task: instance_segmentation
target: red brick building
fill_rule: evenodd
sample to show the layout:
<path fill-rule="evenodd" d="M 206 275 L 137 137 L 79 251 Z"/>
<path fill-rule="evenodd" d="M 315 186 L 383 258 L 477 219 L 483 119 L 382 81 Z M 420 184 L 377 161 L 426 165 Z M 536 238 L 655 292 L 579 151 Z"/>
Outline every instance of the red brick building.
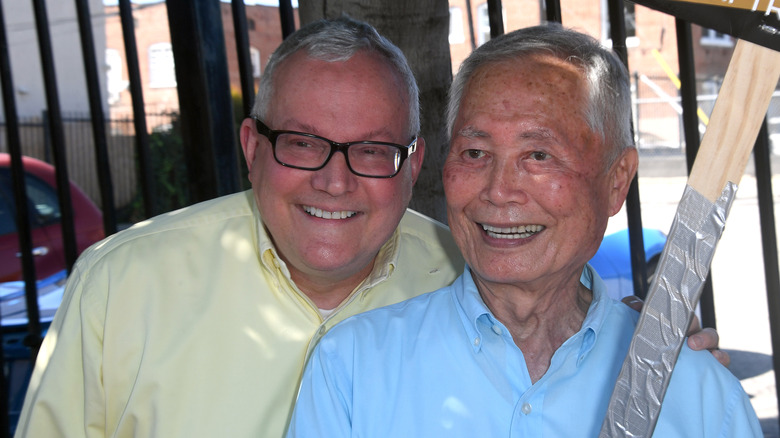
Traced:
<path fill-rule="evenodd" d="M 668 15 L 626 2 L 629 66 L 634 82 L 637 141 L 640 146 L 680 147 L 678 91 L 674 79 L 678 72 L 675 19 Z M 152 114 L 179 111 L 175 76 L 165 2 L 134 5 L 135 29 L 146 112 Z M 709 112 L 732 53 L 734 42 L 731 37 L 692 26 L 693 48 L 699 95 L 711 98 L 701 103 L 705 113 Z M 472 49 L 489 39 L 490 31 L 487 16 L 487 3 L 483 0 L 450 0 L 450 42 L 453 73 Z M 107 63 L 109 67 L 108 92 L 112 118 L 132 116 L 121 27 L 117 7 L 106 7 Z M 269 6 L 247 5 L 246 9 L 253 66 L 256 87 L 261 73 L 270 55 L 282 40 L 278 8 Z M 606 0 L 561 0 L 563 24 L 591 34 L 606 45 L 610 44 Z M 540 23 L 544 19 L 539 0 L 504 0 L 504 29 L 508 31 Z M 237 94 L 240 87 L 234 32 L 230 4 L 220 2 L 221 16 L 224 30 L 231 85 Z M 147 123 L 152 130 L 159 122 L 150 119 Z M 465 5 L 472 7 L 470 18 Z"/>
<path fill-rule="evenodd" d="M 152 114 L 178 111 L 178 102 L 175 73 L 170 41 L 167 11 L 163 1 L 151 4 L 133 4 L 133 11 L 138 58 L 146 112 Z M 127 65 L 118 6 L 106 6 L 106 60 L 108 67 L 108 84 L 111 118 L 132 117 L 131 99 L 128 87 Z M 283 41 L 278 8 L 258 5 L 246 5 L 247 22 L 251 55 L 256 88 L 261 73 L 271 53 Z M 231 87 L 239 94 L 240 82 L 232 14 L 230 4 L 220 2 L 222 23 L 225 34 L 226 51 Z"/>

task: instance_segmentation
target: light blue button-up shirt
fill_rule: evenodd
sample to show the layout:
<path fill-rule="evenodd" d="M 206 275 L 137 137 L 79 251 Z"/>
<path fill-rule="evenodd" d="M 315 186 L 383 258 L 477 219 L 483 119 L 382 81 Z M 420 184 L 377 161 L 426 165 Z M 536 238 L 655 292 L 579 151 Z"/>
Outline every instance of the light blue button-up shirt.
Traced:
<path fill-rule="evenodd" d="M 593 300 L 581 329 L 555 352 L 546 375 L 532 384 L 521 349 L 516 346 L 505 326 L 493 316 L 480 297 L 468 270 L 451 286 L 398 304 L 359 315 L 336 326 L 320 342 L 307 367 L 288 436 L 299 437 L 597 437 L 613 387 L 629 345 L 638 316 L 636 312 L 606 296 L 603 281 L 587 266 L 580 281 L 593 291 Z M 684 346 L 671 380 L 655 432 L 657 437 L 741 437 L 762 436 L 758 420 L 738 380 L 707 352 L 694 352 Z"/>

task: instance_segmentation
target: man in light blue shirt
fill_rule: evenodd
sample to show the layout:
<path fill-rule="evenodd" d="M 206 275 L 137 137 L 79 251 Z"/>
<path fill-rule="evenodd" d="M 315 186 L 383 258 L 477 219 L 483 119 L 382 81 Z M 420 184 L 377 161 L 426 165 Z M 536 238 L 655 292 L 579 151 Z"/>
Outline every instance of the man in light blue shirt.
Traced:
<path fill-rule="evenodd" d="M 638 314 L 609 299 L 603 282 L 587 263 L 599 247 L 609 217 L 619 212 L 637 168 L 637 154 L 630 135 L 630 94 L 627 74 L 622 64 L 591 37 L 553 25 L 523 29 L 489 41 L 467 58 L 452 85 L 447 124 L 452 137 L 443 175 L 450 227 L 469 267 L 452 286 L 388 307 L 358 315 L 333 328 L 321 341 L 308 363 L 289 432 L 292 437 L 391 436 L 511 436 L 594 437 L 599 433 L 613 388 L 631 339 Z M 738 380 L 706 353 L 693 352 L 686 347 L 682 350 L 665 398 L 654 434 L 660 437 L 735 437 L 762 436 L 758 420 Z"/>

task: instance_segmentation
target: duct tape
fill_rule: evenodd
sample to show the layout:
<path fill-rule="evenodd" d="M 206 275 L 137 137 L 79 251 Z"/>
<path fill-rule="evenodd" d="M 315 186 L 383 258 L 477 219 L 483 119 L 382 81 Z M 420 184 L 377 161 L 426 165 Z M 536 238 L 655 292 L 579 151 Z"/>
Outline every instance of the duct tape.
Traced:
<path fill-rule="evenodd" d="M 715 204 L 703 196 L 690 186 L 686 187 L 675 216 L 666 245 L 660 259 L 656 277 L 651 286 L 627 355 L 612 394 L 604 422 L 599 437 L 650 437 L 654 430 L 669 381 L 706 280 L 717 243 L 725 226 L 725 222 L 736 192 L 737 186 L 730 181 Z"/>

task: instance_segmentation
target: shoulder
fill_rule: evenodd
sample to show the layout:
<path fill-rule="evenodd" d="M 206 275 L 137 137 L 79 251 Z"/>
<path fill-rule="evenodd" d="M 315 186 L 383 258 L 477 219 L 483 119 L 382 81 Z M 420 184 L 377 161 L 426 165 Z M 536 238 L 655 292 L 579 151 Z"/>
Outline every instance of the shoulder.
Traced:
<path fill-rule="evenodd" d="M 436 324 L 447 314 L 452 310 L 453 302 L 451 291 L 451 285 L 432 292 L 427 293 L 390 305 L 371 310 L 352 316 L 337 324 L 326 334 L 321 343 L 330 341 L 337 345 L 348 339 L 350 344 L 366 342 L 373 343 L 379 340 L 388 341 L 392 339 L 397 340 L 410 336 L 416 337 L 426 325 Z"/>
<path fill-rule="evenodd" d="M 669 436 L 753 436 L 761 429 L 748 397 L 737 378 L 726 368 L 719 364 L 708 351 L 693 351 L 684 344 L 674 368 L 664 401 L 656 430 Z"/>
<path fill-rule="evenodd" d="M 452 275 L 449 282 L 462 272 L 465 262 L 447 226 L 435 220 L 408 208 L 398 227 L 399 257 L 398 261 L 401 265 L 414 264 L 410 269 L 415 269 L 419 271 L 421 267 L 425 268 L 450 270 Z"/>
<path fill-rule="evenodd" d="M 414 244 L 431 248 L 440 249 L 447 253 L 460 254 L 448 227 L 440 222 L 413 210 L 407 209 L 398 227 L 399 233 L 406 244 Z"/>
<path fill-rule="evenodd" d="M 254 223 L 253 216 L 254 202 L 250 191 L 246 191 L 221 197 L 160 215 L 140 222 L 127 229 L 110 236 L 94 245 L 81 256 L 79 263 L 93 263 L 121 248 L 138 243 L 149 243 L 162 250 L 170 240 L 175 240 L 177 245 L 187 242 L 185 238 L 183 242 L 181 235 L 207 233 L 208 229 L 217 226 L 233 226 L 244 221 L 248 224 Z"/>

